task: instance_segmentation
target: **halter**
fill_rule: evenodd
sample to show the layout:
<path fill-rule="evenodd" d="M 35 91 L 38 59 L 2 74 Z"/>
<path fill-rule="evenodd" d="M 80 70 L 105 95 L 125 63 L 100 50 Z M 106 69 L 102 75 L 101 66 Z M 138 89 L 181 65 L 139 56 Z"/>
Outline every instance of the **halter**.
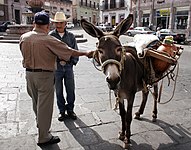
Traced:
<path fill-rule="evenodd" d="M 96 52 L 98 55 L 98 50 L 95 51 L 93 55 L 93 63 L 95 68 L 100 71 L 104 72 L 104 67 L 109 64 L 114 64 L 118 66 L 120 74 L 121 74 L 121 73 L 124 68 L 124 62 L 126 59 L 126 52 L 125 47 L 122 46 L 121 60 L 119 61 L 118 61 L 114 59 L 109 59 L 103 62 L 101 60 L 99 56 L 98 59 L 100 60 L 98 60 L 101 66 L 101 69 L 98 68 L 95 64 L 95 60 Z"/>

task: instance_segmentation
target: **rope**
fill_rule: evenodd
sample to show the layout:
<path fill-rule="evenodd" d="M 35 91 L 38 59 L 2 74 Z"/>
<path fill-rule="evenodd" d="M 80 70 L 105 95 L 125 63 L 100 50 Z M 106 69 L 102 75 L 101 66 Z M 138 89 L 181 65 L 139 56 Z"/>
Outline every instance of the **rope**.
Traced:
<path fill-rule="evenodd" d="M 166 104 L 171 101 L 174 96 L 175 92 L 177 79 L 179 70 L 179 64 L 177 62 L 178 66 L 177 64 L 177 70 L 174 82 L 174 85 L 173 92 L 169 100 L 165 102 L 159 102 L 159 104 Z"/>
<path fill-rule="evenodd" d="M 109 95 L 110 107 L 112 110 L 112 106 L 111 97 L 111 90 L 109 88 Z"/>
<path fill-rule="evenodd" d="M 99 69 L 96 64 L 95 57 L 95 56 L 97 52 L 97 49 L 93 54 L 93 61 L 92 62 L 94 66 L 98 71 L 102 71 L 102 69 Z"/>
<path fill-rule="evenodd" d="M 158 99 L 158 103 L 161 104 L 166 104 L 170 102 L 173 98 L 175 93 L 176 85 L 177 78 L 178 76 L 179 69 L 179 65 L 177 62 L 177 70 L 176 75 L 174 81 L 173 93 L 172 94 L 169 100 L 168 100 L 164 102 L 160 102 L 160 99 Z M 151 93 L 154 99 L 155 100 L 156 100 L 155 97 L 154 92 L 151 91 L 151 87 L 148 87 L 148 89 Z M 162 86 L 159 92 L 160 96 L 159 96 L 161 99 L 162 88 Z M 162 83 L 160 84 L 163 84 L 163 80 Z"/>
<path fill-rule="evenodd" d="M 97 67 L 95 59 L 97 53 L 98 56 L 98 50 L 95 51 L 93 55 L 93 64 L 95 68 L 99 71 L 103 71 L 105 66 L 110 63 L 116 64 L 119 68 L 120 74 L 121 72 L 124 67 L 124 62 L 126 59 L 126 51 L 124 45 L 122 48 L 121 58 L 120 62 L 114 59 L 109 59 L 105 61 L 102 63 L 100 59 L 100 57 L 98 57 L 100 65 L 101 65 L 101 69 Z"/>

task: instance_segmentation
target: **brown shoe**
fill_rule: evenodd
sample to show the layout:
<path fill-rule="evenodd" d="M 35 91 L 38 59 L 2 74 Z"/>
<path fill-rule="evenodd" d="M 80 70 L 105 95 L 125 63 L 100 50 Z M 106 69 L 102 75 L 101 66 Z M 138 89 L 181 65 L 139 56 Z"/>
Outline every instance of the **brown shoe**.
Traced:
<path fill-rule="evenodd" d="M 37 143 L 38 146 L 45 146 L 58 143 L 60 142 L 60 138 L 57 136 L 52 136 L 52 137 L 49 141 L 42 143 Z"/>
<path fill-rule="evenodd" d="M 72 111 L 68 111 L 67 113 L 70 118 L 74 120 L 78 119 L 77 118 L 76 114 Z"/>

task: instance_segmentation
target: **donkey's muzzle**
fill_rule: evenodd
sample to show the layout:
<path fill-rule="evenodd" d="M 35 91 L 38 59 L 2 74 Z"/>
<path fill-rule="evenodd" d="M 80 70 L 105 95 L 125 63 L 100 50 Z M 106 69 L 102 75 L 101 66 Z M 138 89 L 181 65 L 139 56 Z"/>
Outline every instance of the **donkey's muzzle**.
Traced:
<path fill-rule="evenodd" d="M 106 77 L 106 80 L 110 89 L 113 90 L 117 89 L 119 84 L 121 80 L 120 76 L 117 77 L 113 79 L 109 77 Z"/>

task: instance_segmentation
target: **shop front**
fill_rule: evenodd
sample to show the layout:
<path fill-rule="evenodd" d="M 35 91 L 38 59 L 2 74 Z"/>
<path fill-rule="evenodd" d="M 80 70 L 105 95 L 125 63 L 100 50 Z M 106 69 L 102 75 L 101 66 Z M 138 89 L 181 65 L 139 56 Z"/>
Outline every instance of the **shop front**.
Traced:
<path fill-rule="evenodd" d="M 169 27 L 170 13 L 170 9 L 168 8 L 163 8 L 165 9 L 156 10 L 156 15 L 155 20 L 156 18 L 156 23 L 157 27 L 160 27 L 162 29 L 167 29 Z"/>
<path fill-rule="evenodd" d="M 188 21 L 189 11 L 189 7 L 177 7 L 177 9 L 175 15 L 175 24 L 174 29 L 187 29 L 188 25 Z"/>

